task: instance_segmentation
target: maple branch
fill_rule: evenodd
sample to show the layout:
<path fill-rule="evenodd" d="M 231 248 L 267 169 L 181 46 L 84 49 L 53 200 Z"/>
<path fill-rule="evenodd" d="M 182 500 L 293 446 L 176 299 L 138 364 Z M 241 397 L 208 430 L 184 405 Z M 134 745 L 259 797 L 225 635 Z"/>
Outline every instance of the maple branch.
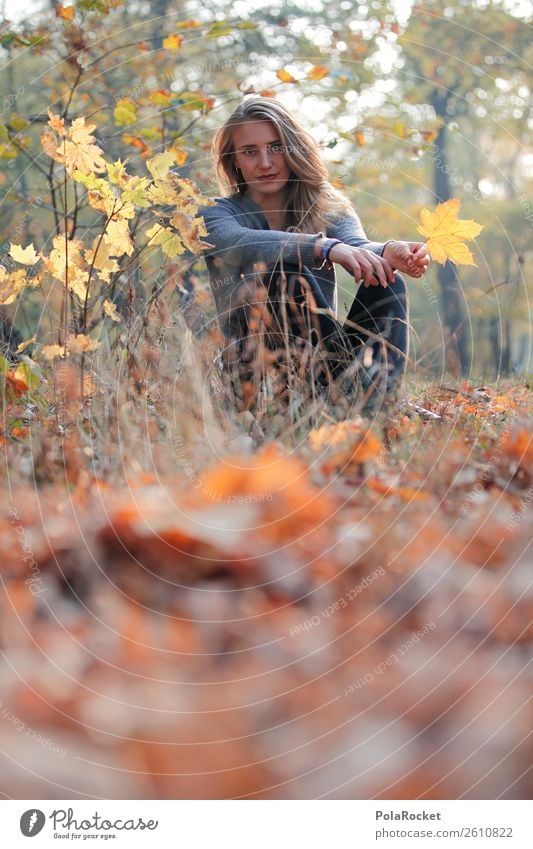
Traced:
<path fill-rule="evenodd" d="M 60 328 L 63 326 L 65 355 L 66 357 L 67 345 L 68 319 L 68 240 L 67 212 L 68 206 L 68 192 L 67 173 L 65 168 L 64 177 L 64 224 L 65 246 L 65 287 L 63 295 L 62 310 Z M 66 137 L 63 138 L 64 156 L 66 162 Z M 59 344 L 62 345 L 61 338 L 61 334 L 59 337 Z"/>

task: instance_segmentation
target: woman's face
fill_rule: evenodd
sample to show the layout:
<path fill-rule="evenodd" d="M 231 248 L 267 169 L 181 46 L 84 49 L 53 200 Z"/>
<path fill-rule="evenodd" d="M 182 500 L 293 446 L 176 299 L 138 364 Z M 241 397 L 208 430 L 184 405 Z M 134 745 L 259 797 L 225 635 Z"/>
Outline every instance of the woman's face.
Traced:
<path fill-rule="evenodd" d="M 234 128 L 232 135 L 234 151 L 234 164 L 239 168 L 248 187 L 248 191 L 253 200 L 261 206 L 271 207 L 277 200 L 281 203 L 290 174 L 290 168 L 286 160 L 282 141 L 274 125 L 267 120 L 252 119 Z"/>

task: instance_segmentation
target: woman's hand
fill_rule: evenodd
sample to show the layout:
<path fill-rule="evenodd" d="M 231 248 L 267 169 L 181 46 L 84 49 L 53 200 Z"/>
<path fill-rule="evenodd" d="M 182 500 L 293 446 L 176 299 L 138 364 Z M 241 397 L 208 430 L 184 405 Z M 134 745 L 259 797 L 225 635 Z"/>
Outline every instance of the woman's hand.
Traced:
<path fill-rule="evenodd" d="M 384 257 L 394 270 L 407 274 L 412 277 L 417 278 L 421 277 L 427 270 L 429 263 L 429 256 L 424 242 L 391 241 L 386 244 L 384 252 Z"/>
<path fill-rule="evenodd" d="M 363 280 L 365 286 L 374 285 L 381 285 L 385 287 L 394 280 L 393 268 L 387 258 L 381 257 L 367 249 L 359 248 L 342 243 L 333 245 L 329 253 L 329 261 L 340 264 L 344 269 L 353 274 L 356 281 Z"/>

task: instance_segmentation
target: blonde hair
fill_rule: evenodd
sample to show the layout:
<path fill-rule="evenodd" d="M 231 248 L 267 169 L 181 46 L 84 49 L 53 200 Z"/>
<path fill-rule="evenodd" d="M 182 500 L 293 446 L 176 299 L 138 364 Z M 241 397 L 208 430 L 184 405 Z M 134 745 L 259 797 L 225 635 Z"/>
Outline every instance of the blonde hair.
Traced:
<path fill-rule="evenodd" d="M 224 197 L 236 192 L 243 194 L 247 189 L 246 183 L 241 181 L 235 166 L 232 133 L 233 128 L 251 120 L 267 120 L 275 126 L 285 150 L 285 157 L 291 172 L 286 189 L 286 197 L 283 212 L 285 229 L 305 233 L 315 233 L 325 230 L 329 220 L 339 215 L 348 214 L 355 215 L 350 200 L 331 184 L 327 168 L 322 160 L 319 146 L 308 132 L 285 106 L 270 96 L 251 95 L 243 100 L 215 134 L 212 146 L 215 173 L 220 191 Z"/>

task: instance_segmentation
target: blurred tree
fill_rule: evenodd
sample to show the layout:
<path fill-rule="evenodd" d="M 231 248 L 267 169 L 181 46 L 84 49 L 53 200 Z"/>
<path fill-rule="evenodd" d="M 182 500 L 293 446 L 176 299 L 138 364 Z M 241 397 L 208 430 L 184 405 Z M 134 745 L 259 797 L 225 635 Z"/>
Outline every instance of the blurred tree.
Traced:
<path fill-rule="evenodd" d="M 450 0 L 444 7 L 436 0 L 429 1 L 414 7 L 407 27 L 399 41 L 402 48 L 402 95 L 410 103 L 428 102 L 441 125 L 430 149 L 433 169 L 433 189 L 436 203 L 446 201 L 453 195 L 451 175 L 460 171 L 450 155 L 449 137 L 450 125 L 475 127 L 480 136 L 471 139 L 474 164 L 482 156 L 478 139 L 497 136 L 507 138 L 515 165 L 521 154 L 520 145 L 507 126 L 505 116 L 510 100 L 501 96 L 503 90 L 517 93 L 512 110 L 513 122 L 523 122 L 530 108 L 528 79 L 526 69 L 531 52 L 530 28 L 519 18 L 512 15 L 496 0 L 485 3 L 482 10 L 466 0 Z M 445 322 L 454 341 L 462 372 L 469 372 L 471 367 L 470 334 L 466 302 L 454 266 L 447 262 L 439 271 Z M 508 191 L 512 192 L 513 182 L 510 178 Z"/>

